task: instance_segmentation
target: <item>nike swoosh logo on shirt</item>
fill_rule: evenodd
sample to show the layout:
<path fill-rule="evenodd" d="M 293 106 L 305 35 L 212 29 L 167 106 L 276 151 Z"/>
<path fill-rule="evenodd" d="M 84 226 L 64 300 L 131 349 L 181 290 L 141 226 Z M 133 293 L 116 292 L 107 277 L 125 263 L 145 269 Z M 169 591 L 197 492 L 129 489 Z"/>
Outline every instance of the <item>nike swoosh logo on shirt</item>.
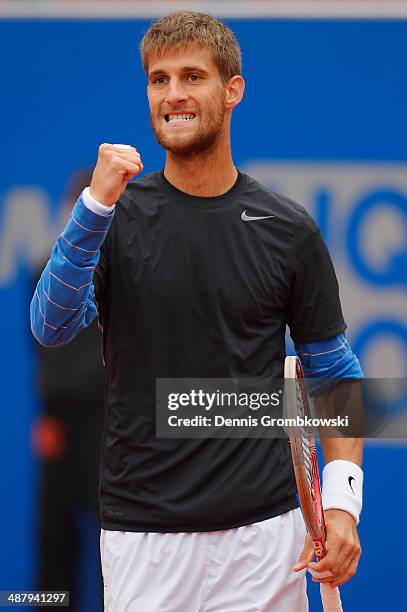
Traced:
<path fill-rule="evenodd" d="M 275 217 L 273 216 L 275 215 L 265 216 L 248 216 L 246 213 L 246 209 L 241 215 L 241 219 L 244 221 L 254 221 L 267 219 Z"/>

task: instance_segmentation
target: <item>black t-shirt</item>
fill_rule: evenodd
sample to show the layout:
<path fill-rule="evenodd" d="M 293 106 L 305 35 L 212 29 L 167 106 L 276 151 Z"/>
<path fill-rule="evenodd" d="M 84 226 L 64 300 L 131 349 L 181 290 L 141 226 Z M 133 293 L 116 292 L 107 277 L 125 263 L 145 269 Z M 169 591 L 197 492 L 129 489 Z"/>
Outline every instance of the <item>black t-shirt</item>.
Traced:
<path fill-rule="evenodd" d="M 159 171 L 129 184 L 116 207 L 116 213 L 103 247 L 94 278 L 99 315 L 103 325 L 106 372 L 106 416 L 101 475 L 101 515 L 103 528 L 136 531 L 204 531 L 230 528 L 270 518 L 298 506 L 288 440 L 279 439 L 172 439 L 155 437 L 155 378 L 282 378 L 285 353 L 285 330 L 288 323 L 294 341 L 319 341 L 337 335 L 345 329 L 338 294 L 338 287 L 330 256 L 315 223 L 300 205 L 267 189 L 252 178 L 240 173 L 234 186 L 224 195 L 206 198 L 187 195 L 171 185 Z"/>

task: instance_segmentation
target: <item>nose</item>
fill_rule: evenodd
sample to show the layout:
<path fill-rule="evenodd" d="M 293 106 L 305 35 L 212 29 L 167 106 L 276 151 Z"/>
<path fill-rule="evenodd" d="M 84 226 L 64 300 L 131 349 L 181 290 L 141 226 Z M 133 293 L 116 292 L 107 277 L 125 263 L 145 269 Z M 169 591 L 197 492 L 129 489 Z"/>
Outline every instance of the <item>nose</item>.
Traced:
<path fill-rule="evenodd" d="M 172 106 L 176 106 L 178 104 L 183 103 L 189 98 L 182 86 L 182 83 L 177 79 L 171 79 L 169 82 L 168 87 L 165 98 L 165 102 Z"/>

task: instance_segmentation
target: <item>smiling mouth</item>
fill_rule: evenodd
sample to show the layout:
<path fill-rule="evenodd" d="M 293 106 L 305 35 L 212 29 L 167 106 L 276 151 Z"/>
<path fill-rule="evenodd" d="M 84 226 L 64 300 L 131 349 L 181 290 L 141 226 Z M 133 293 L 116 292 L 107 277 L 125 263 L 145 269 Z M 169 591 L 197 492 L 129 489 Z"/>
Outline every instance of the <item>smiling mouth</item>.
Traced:
<path fill-rule="evenodd" d="M 167 123 L 176 123 L 187 122 L 192 120 L 196 117 L 195 113 L 191 113 L 173 114 L 169 113 L 164 115 L 164 118 Z"/>

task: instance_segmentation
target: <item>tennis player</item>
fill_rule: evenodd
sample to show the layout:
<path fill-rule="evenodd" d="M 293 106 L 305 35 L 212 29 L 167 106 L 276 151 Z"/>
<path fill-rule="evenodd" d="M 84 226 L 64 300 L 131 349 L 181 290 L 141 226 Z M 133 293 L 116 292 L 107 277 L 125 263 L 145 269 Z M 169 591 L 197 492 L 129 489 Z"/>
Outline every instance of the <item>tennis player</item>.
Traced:
<path fill-rule="evenodd" d="M 155 437 L 155 378 L 221 378 L 238 377 L 282 378 L 287 324 L 307 374 L 342 379 L 363 377 L 360 366 L 347 341 L 335 274 L 328 251 L 313 220 L 300 205 L 271 191 L 236 169 L 231 156 L 230 126 L 233 109 L 241 102 L 244 92 L 239 45 L 230 29 L 207 14 L 178 11 L 154 22 L 142 40 L 141 55 L 147 78 L 152 131 L 166 152 L 165 168 L 128 183 L 144 169 L 139 152 L 135 147 L 102 143 L 90 186 L 80 196 L 67 225 L 54 246 L 31 303 L 32 333 L 43 346 L 58 346 L 69 342 L 98 315 L 103 332 L 103 350 L 106 369 L 106 412 L 100 491 L 102 564 L 107 612 L 299 612 L 307 610 L 305 567 L 328 573 L 323 580 L 339 586 L 354 575 L 361 552 L 356 528 L 362 504 L 361 443 L 355 440 L 324 439 L 324 504 L 328 534 L 328 554 L 318 565 L 312 562 L 312 550 L 299 509 L 288 442 L 280 439 L 167 439 Z M 267 113 L 264 100 L 254 123 Z"/>

